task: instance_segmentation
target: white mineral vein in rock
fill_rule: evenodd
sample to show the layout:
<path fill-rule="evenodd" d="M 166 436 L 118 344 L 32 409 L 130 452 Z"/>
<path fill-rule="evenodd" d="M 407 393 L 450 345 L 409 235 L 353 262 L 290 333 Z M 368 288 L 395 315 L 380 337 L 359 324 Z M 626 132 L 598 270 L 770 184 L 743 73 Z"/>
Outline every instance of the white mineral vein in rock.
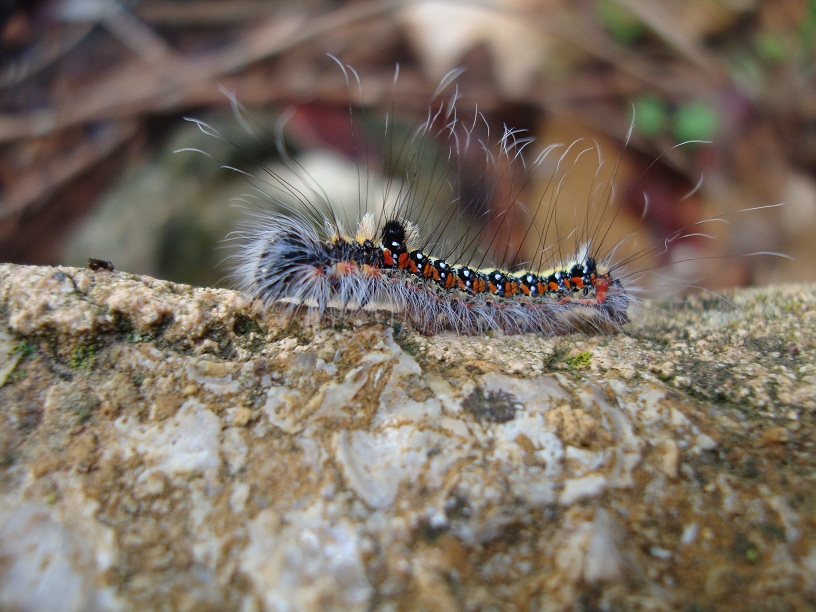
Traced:
<path fill-rule="evenodd" d="M 444 439 L 433 431 L 420 431 L 407 427 L 390 427 L 378 432 L 352 431 L 342 431 L 334 435 L 336 455 L 350 488 L 356 493 L 372 508 L 385 508 L 392 504 L 402 483 L 422 480 L 431 488 L 439 485 L 446 466 L 454 459 L 455 453 L 447 447 L 444 454 L 430 455 L 429 449 L 444 447 Z"/>
<path fill-rule="evenodd" d="M 392 369 L 388 380 L 380 396 L 379 408 L 372 422 L 372 426 L 381 426 L 392 422 L 399 423 L 409 421 L 438 423 L 441 415 L 442 399 L 438 397 L 431 397 L 423 401 L 416 401 L 409 396 L 407 390 L 420 383 L 422 371 L 415 359 L 403 351 L 393 340 L 393 334 L 390 330 L 386 335 L 387 341 L 386 345 L 390 352 Z M 450 394 L 450 386 L 446 391 Z"/>
<path fill-rule="evenodd" d="M 115 595 L 115 589 L 108 587 L 98 587 L 91 578 L 109 568 L 116 555 L 104 549 L 113 545 L 114 536 L 111 530 L 78 517 L 62 517 L 52 508 L 37 504 L 23 504 L 15 508 L 0 512 L 0 558 L 4 558 L 3 587 L 0 591 L 0 609 L 81 611 L 97 609 L 114 610 L 122 609 L 122 604 Z"/>
<path fill-rule="evenodd" d="M 624 563 L 621 546 L 624 535 L 620 526 L 612 514 L 600 507 L 595 513 L 592 523 L 592 529 L 587 548 L 583 574 L 586 581 L 590 584 L 616 581 L 622 577 L 624 569 Z"/>
<path fill-rule="evenodd" d="M 249 543 L 240 554 L 240 566 L 253 582 L 263 602 L 269 609 L 285 611 L 292 610 L 319 609 L 329 602 L 335 607 L 360 607 L 370 600 L 373 590 L 366 573 L 363 555 L 368 549 L 364 536 L 353 522 L 345 518 L 332 522 L 325 517 L 326 508 L 323 503 L 316 503 L 301 511 L 289 513 L 284 518 L 271 510 L 260 511 L 248 524 Z"/>
<path fill-rule="evenodd" d="M 634 432 L 633 424 L 620 409 L 611 405 L 598 388 L 594 388 L 583 393 L 583 399 L 585 406 L 594 403 L 599 406 L 613 432 L 616 443 L 614 449 L 615 463 L 606 483 L 611 487 L 630 487 L 633 483 L 632 473 L 641 459 L 641 450 L 642 442 Z M 622 386 L 618 382 L 615 386 Z"/>
<path fill-rule="evenodd" d="M 584 477 L 571 479 L 564 481 L 564 486 L 558 501 L 564 506 L 568 506 L 580 500 L 598 497 L 607 489 L 607 479 L 603 476 L 599 474 L 593 474 Z"/>
<path fill-rule="evenodd" d="M 204 369 L 208 362 L 201 360 L 196 360 L 187 364 L 185 368 L 188 375 L 192 380 L 202 385 L 204 389 L 210 393 L 217 395 L 222 395 L 231 393 L 235 393 L 239 390 L 238 383 L 234 378 L 232 374 L 228 373 L 221 376 L 214 376 L 205 374 L 200 370 Z"/>
<path fill-rule="evenodd" d="M 270 423 L 288 433 L 297 433 L 304 429 L 306 425 L 304 421 L 300 418 L 301 414 L 293 410 L 293 407 L 302 405 L 302 399 L 299 392 L 290 390 L 284 387 L 273 386 L 268 389 L 266 395 L 266 401 L 263 407 L 263 411 L 265 412 Z"/>
<path fill-rule="evenodd" d="M 128 440 L 133 445 L 148 467 L 172 475 L 216 470 L 220 465 L 220 434 L 221 426 L 219 418 L 196 399 L 187 399 L 174 416 L 166 421 L 157 422 L 146 425 L 139 424 L 132 418 L 122 417 L 115 423 L 123 435 L 122 446 L 126 446 Z"/>

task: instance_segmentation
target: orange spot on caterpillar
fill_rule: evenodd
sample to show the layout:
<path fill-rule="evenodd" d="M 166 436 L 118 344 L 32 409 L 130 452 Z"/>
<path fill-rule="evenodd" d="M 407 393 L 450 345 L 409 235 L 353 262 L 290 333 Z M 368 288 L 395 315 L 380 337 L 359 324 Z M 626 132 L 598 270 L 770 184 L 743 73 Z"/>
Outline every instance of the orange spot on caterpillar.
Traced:
<path fill-rule="evenodd" d="M 436 267 L 435 267 L 428 261 L 423 267 L 422 272 L 422 276 L 426 278 L 430 278 L 435 281 L 439 281 L 439 273 Z"/>
<path fill-rule="evenodd" d="M 362 267 L 362 272 L 365 277 L 372 278 L 381 277 L 381 271 L 378 267 L 369 265 L 370 264 L 364 264 Z"/>
<path fill-rule="evenodd" d="M 358 269 L 358 265 L 354 262 L 350 262 L 340 261 L 335 264 L 335 270 L 338 277 L 347 275 L 352 274 Z"/>
<path fill-rule="evenodd" d="M 398 269 L 406 269 L 410 272 L 416 274 L 419 270 L 414 260 L 407 253 L 403 253 L 399 255 L 398 264 Z"/>

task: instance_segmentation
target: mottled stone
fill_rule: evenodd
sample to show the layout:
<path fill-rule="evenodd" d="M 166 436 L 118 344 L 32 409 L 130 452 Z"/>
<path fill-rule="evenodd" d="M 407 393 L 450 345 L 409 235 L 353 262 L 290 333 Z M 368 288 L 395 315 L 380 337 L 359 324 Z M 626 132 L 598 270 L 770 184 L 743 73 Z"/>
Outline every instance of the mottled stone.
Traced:
<path fill-rule="evenodd" d="M 734 293 L 726 299 L 692 298 L 656 314 L 645 311 L 622 335 L 565 338 L 421 336 L 383 314 L 359 314 L 343 323 L 320 325 L 282 319 L 233 291 L 194 288 L 118 272 L 3 265 L 0 276 L 0 607 L 30 609 L 244 608 L 252 609 L 481 608 L 712 608 L 754 601 L 788 609 L 816 606 L 816 502 L 812 479 L 816 414 L 815 287 L 785 287 Z"/>

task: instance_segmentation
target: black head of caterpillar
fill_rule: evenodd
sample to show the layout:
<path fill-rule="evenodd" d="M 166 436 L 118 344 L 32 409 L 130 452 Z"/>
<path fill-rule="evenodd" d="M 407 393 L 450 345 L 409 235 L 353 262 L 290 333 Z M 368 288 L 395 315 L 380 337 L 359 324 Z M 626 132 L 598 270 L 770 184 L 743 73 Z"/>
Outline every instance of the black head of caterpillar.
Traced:
<path fill-rule="evenodd" d="M 232 275 L 238 287 L 261 300 L 268 308 L 284 308 L 293 314 L 307 308 L 328 319 L 366 309 L 384 309 L 429 334 L 449 329 L 465 335 L 491 332 L 552 334 L 617 331 L 629 321 L 629 310 L 636 298 L 635 273 L 628 270 L 635 260 L 686 237 L 700 234 L 692 225 L 629 257 L 616 257 L 619 248 L 605 245 L 618 212 L 611 204 L 613 188 L 599 174 L 587 189 L 590 211 L 569 216 L 565 224 L 556 207 L 562 187 L 577 159 L 597 150 L 597 145 L 576 142 L 569 146 L 551 145 L 530 160 L 526 159 L 533 142 L 524 132 L 506 128 L 498 140 L 484 134 L 487 123 L 477 111 L 461 112 L 454 72 L 442 81 L 425 118 L 404 140 L 395 140 L 393 124 L 387 121 L 386 136 L 391 155 L 399 157 L 401 170 L 370 203 L 371 183 L 367 168 L 358 169 L 357 231 L 347 234 L 347 214 L 283 147 L 282 128 L 274 135 L 282 160 L 302 180 L 298 184 L 274 171 L 249 178 L 261 199 L 277 205 L 277 210 L 256 210 L 232 237 L 237 246 Z M 554 161 L 546 193 L 529 205 L 522 201 L 529 178 L 544 167 Z M 482 173 L 467 188 L 463 188 L 464 160 L 475 151 L 482 155 Z M 521 213 L 532 219 L 522 237 L 512 231 L 511 218 Z M 254 131 L 242 107 L 232 95 L 234 112 L 246 130 Z M 348 82 L 359 84 L 356 73 L 341 64 Z M 220 137 L 210 126 L 197 121 L 203 132 Z M 447 99 L 440 95 L 447 89 L 455 90 Z"/>

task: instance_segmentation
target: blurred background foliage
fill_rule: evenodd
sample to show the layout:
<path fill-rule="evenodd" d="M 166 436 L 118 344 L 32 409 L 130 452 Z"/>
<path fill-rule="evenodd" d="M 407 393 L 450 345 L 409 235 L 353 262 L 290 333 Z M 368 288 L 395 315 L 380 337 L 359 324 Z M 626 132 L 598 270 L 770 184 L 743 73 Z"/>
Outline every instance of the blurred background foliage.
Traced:
<path fill-rule="evenodd" d="M 226 203 L 248 186 L 204 156 L 172 153 L 182 147 L 200 147 L 229 164 L 257 160 L 254 174 L 276 163 L 274 141 L 258 142 L 241 131 L 220 88 L 235 92 L 257 120 L 272 125 L 281 112 L 291 113 L 286 141 L 333 195 L 356 189 L 354 150 L 347 119 L 350 101 L 375 118 L 396 109 L 404 117 L 422 117 L 441 77 L 456 66 L 466 68 L 458 83 L 462 96 L 477 103 L 496 135 L 504 124 L 531 131 L 542 144 L 594 138 L 613 161 L 623 150 L 618 193 L 649 195 L 649 217 L 640 224 L 641 197 L 622 198 L 621 205 L 632 213 L 620 231 L 645 231 L 651 241 L 698 220 L 770 203 L 786 202 L 783 208 L 730 217 L 727 232 L 670 257 L 706 261 L 688 273 L 692 283 L 714 287 L 816 279 L 816 0 L 482 0 L 478 2 L 429 0 L 374 1 L 162 0 L 0 0 L 0 262 L 83 265 L 87 257 L 111 259 L 118 269 L 199 284 L 215 284 L 224 273 L 218 246 L 234 225 L 235 211 Z M 218 125 L 243 152 L 204 137 L 184 116 L 193 116 Z M 362 76 L 362 95 L 349 88 L 329 53 L 341 58 Z M 753 251 L 783 251 L 795 259 L 733 257 Z M 672 148 L 680 141 L 710 139 L 712 145 Z M 690 198 L 683 197 L 704 174 L 703 188 Z M 330 146 L 334 152 L 307 158 L 307 152 Z M 592 182 L 592 169 L 569 180 Z M 392 85 L 395 64 L 400 63 L 399 87 Z M 637 128 L 627 142 L 633 114 Z"/>

